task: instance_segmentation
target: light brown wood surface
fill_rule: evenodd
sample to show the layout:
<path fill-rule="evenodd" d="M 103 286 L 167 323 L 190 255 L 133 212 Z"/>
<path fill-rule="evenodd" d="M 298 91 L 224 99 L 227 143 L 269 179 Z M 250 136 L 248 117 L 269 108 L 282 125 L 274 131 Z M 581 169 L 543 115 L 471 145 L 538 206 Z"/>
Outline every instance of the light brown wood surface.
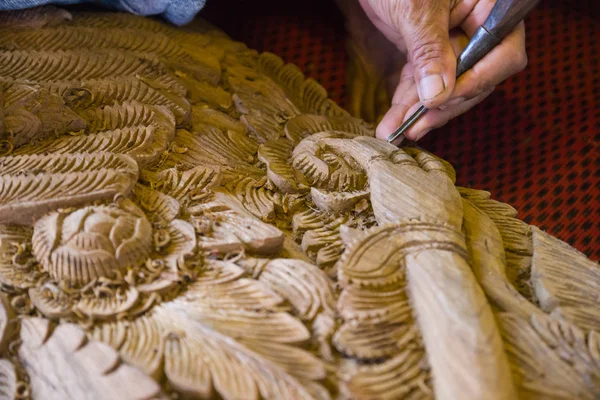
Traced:
<path fill-rule="evenodd" d="M 108 13 L 73 13 L 50 7 L 0 15 L 0 331 L 0 399 L 146 399 L 177 398 L 269 399 L 592 399 L 600 397 L 600 364 L 598 296 L 599 266 L 567 245 L 518 219 L 515 209 L 491 199 L 489 192 L 455 187 L 455 172 L 448 163 L 416 147 L 399 149 L 374 138 L 374 127 L 348 114 L 328 98 L 324 88 L 272 54 L 257 54 L 199 19 L 185 29 L 130 15 Z"/>

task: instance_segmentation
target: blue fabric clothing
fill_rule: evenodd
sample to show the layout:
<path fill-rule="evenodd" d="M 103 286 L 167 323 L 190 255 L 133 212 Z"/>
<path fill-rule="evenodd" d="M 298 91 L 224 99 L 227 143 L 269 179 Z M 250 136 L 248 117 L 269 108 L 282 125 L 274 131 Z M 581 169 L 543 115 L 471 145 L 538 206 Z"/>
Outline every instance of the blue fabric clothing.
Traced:
<path fill-rule="evenodd" d="M 190 22 L 199 11 L 204 7 L 206 0 L 0 0 L 0 10 L 15 10 L 50 4 L 60 5 L 89 3 L 87 4 L 97 4 L 143 16 L 160 15 L 169 21 L 177 25 L 182 25 Z"/>

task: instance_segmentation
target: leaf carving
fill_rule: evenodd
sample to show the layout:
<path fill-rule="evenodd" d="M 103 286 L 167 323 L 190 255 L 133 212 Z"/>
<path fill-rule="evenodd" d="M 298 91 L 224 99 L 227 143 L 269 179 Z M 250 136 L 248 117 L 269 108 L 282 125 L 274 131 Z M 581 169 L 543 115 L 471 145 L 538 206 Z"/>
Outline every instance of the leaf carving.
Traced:
<path fill-rule="evenodd" d="M 71 131 L 80 131 L 86 127 L 86 122 L 73 111 L 64 105 L 63 99 L 58 96 L 51 94 L 44 88 L 35 88 L 25 85 L 12 85 L 7 92 L 7 98 L 5 102 L 5 124 L 6 136 L 16 148 L 31 141 L 45 138 L 51 135 L 59 135 Z"/>
<path fill-rule="evenodd" d="M 192 126 L 201 126 L 202 124 L 212 126 L 224 132 L 231 131 L 236 132 L 241 134 L 245 134 L 246 128 L 244 124 L 224 113 L 220 111 L 205 107 L 199 106 L 192 106 L 191 119 Z M 256 143 L 255 146 L 259 146 Z"/>
<path fill-rule="evenodd" d="M 19 351 L 19 355 L 29 376 L 33 396 L 49 399 L 82 398 L 94 397 L 100 399 L 126 398 L 131 399 L 164 398 L 157 383 L 137 369 L 125 364 L 121 364 L 117 353 L 107 345 L 94 340 L 86 341 L 85 333 L 73 324 L 60 324 L 51 333 L 49 320 L 37 318 L 25 318 L 21 325 L 21 336 L 23 343 Z M 77 380 L 73 381 L 73 376 L 77 376 Z"/>
<path fill-rule="evenodd" d="M 277 56 L 271 53 L 266 52 L 259 55 L 258 62 L 259 71 L 268 76 L 280 85 L 298 108 L 307 113 L 331 116 L 346 116 L 349 114 L 329 99 L 326 91 L 319 83 L 312 79 L 306 79 L 298 67 L 291 64 L 284 65 L 283 61 Z"/>
<path fill-rule="evenodd" d="M 172 131 L 161 129 L 154 125 L 148 126 L 139 126 L 77 136 L 64 136 L 58 139 L 45 141 L 41 143 L 22 147 L 14 154 L 36 154 L 53 153 L 57 154 L 109 152 L 120 154 L 127 154 L 140 164 L 147 164 L 155 160 L 166 148 L 174 132 Z"/>
<path fill-rule="evenodd" d="M 262 170 L 252 165 L 255 161 L 254 156 L 255 150 L 249 152 L 229 137 L 223 132 L 213 127 L 206 125 L 194 125 L 195 132 L 191 132 L 182 129 L 177 131 L 175 138 L 175 142 L 178 148 L 182 148 L 182 152 L 171 154 L 169 160 L 168 166 L 173 165 L 183 165 L 189 168 L 194 167 L 199 165 L 209 167 L 218 167 L 224 170 L 244 171 L 245 173 L 260 176 L 265 175 Z"/>
<path fill-rule="evenodd" d="M 395 399 L 403 398 L 418 399 L 433 399 L 431 377 L 424 352 L 421 348 L 407 348 L 397 355 L 381 364 L 360 367 L 344 383 L 342 389 L 348 397 L 367 400 L 376 398 Z"/>
<path fill-rule="evenodd" d="M 236 181 L 230 181 L 225 183 L 225 187 L 239 200 L 250 213 L 264 222 L 271 222 L 275 220 L 276 207 L 280 204 L 278 193 L 270 190 L 266 188 L 267 180 L 265 176 L 261 179 L 256 179 L 249 177 L 245 177 Z"/>
<path fill-rule="evenodd" d="M 79 205 L 85 202 L 113 197 L 117 194 L 127 194 L 137 179 L 138 171 L 136 162 L 128 156 L 108 153 L 93 153 L 89 154 L 61 154 L 1 157 L 0 162 L 3 166 L 0 172 L 0 221 L 5 222 L 29 223 L 33 218 L 51 210 L 62 207 Z"/>
<path fill-rule="evenodd" d="M 168 223 L 174 220 L 178 215 L 180 211 L 180 203 L 174 198 L 159 191 L 150 189 L 149 187 L 137 183 L 134 187 L 132 192 L 135 200 L 145 212 L 148 215 L 156 222 Z"/>
<path fill-rule="evenodd" d="M 146 32 L 142 33 L 134 29 L 103 29 L 84 27 L 61 27 L 39 29 L 32 32 L 17 31 L 6 34 L 0 39 L 0 48 L 8 50 L 27 50 L 50 51 L 87 49 L 119 49 L 142 55 L 149 53 L 157 55 L 163 63 L 169 66 L 183 68 L 191 73 L 198 79 L 208 79 L 216 85 L 220 77 L 220 71 L 209 64 L 201 57 L 194 57 L 163 33 L 155 32 Z"/>
<path fill-rule="evenodd" d="M 267 77 L 258 76 L 252 70 L 248 71 L 241 67 L 231 70 L 228 78 L 228 82 L 232 89 L 234 102 L 238 111 L 243 115 L 241 119 L 255 136 L 258 142 L 263 143 L 269 140 L 273 140 L 283 136 L 284 125 L 287 120 L 300 113 L 298 109 L 285 94 L 282 89 Z"/>
<path fill-rule="evenodd" d="M 201 274 L 195 288 L 190 291 L 189 297 L 178 299 L 155 308 L 151 316 L 142 318 L 124 328 L 122 321 L 94 328 L 93 337 L 106 339 L 119 349 L 124 359 L 143 368 L 155 377 L 161 374 L 160 360 L 164 358 L 164 373 L 171 384 L 185 393 L 206 394 L 218 393 L 223 398 L 267 398 L 313 398 L 303 384 L 305 380 L 320 380 L 326 375 L 322 363 L 308 353 L 290 344 L 304 341 L 309 337 L 305 327 L 288 315 L 274 310 L 279 301 L 265 303 L 266 298 L 254 290 L 248 291 L 249 280 L 225 298 L 225 292 L 242 275 L 227 263 L 212 263 L 206 275 Z M 222 308 L 218 311 L 210 306 L 212 298 L 222 304 L 229 299 L 231 307 Z M 123 330 L 127 332 L 124 341 L 110 339 L 124 336 L 110 333 Z M 207 303 L 202 304 L 201 299 L 206 295 L 211 296 Z M 220 268 L 224 268 L 224 275 L 215 273 Z M 256 307 L 261 312 L 252 311 Z"/>
<path fill-rule="evenodd" d="M 335 308 L 335 293 L 328 277 L 319 269 L 313 265 L 300 260 L 288 259 L 276 259 L 269 262 L 259 270 L 258 280 L 266 284 L 292 304 L 299 316 L 303 319 L 311 321 L 321 312 L 333 315 Z"/>
<path fill-rule="evenodd" d="M 339 131 L 357 135 L 374 136 L 374 129 L 361 120 L 350 117 L 327 117 L 310 114 L 301 114 L 287 121 L 284 129 L 286 137 L 295 144 L 297 144 L 306 138 L 313 134 L 321 132 Z"/>
<path fill-rule="evenodd" d="M 88 125 L 86 131 L 92 133 L 115 130 L 130 127 L 154 125 L 172 134 L 175 132 L 175 120 L 171 111 L 166 106 L 154 106 L 140 103 L 136 101 L 127 101 L 120 104 L 93 109 L 86 109 L 81 112 L 82 117 L 87 121 Z"/>
<path fill-rule="evenodd" d="M 100 79 L 110 77 L 144 75 L 151 79 L 155 79 L 179 94 L 185 93 L 185 88 L 173 77 L 164 70 L 156 60 L 142 60 L 129 54 L 110 49 L 91 51 L 84 50 L 70 51 L 0 51 L 0 75 L 8 78 L 29 80 L 38 82 L 71 80 L 76 79 Z"/>
<path fill-rule="evenodd" d="M 537 315 L 528 320 L 514 313 L 502 313 L 498 315 L 507 353 L 511 362 L 515 381 L 520 391 L 520 398 L 533 399 L 544 397 L 563 399 L 594 399 L 600 395 L 600 363 L 597 332 L 593 331 L 586 335 L 580 329 L 566 321 L 557 320 L 549 316 Z"/>
<path fill-rule="evenodd" d="M 291 155 L 292 143 L 288 140 L 284 138 L 268 141 L 259 147 L 258 154 L 259 159 L 267 165 L 267 177 L 284 193 L 290 193 L 306 191 L 308 189 L 304 177 L 289 164 L 289 159 Z"/>
<path fill-rule="evenodd" d="M 597 294 L 600 287 L 600 266 L 567 244 L 545 233 L 536 227 L 532 227 L 533 237 L 533 250 L 531 280 L 541 307 L 544 311 L 556 313 L 582 329 L 600 331 L 600 313 L 597 306 Z"/>

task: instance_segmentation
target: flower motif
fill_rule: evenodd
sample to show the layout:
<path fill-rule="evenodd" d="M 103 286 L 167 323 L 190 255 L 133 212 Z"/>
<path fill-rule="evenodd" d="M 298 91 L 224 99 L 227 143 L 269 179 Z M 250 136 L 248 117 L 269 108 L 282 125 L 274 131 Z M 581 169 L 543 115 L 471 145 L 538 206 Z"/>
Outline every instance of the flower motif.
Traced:
<path fill-rule="evenodd" d="M 119 204 L 90 206 L 72 211 L 53 212 L 43 217 L 35 224 L 32 242 L 34 254 L 44 270 L 54 279 L 75 286 L 83 286 L 95 279 L 103 277 L 108 278 L 122 275 L 128 267 L 138 264 L 146 259 L 152 250 L 152 227 L 142 211 L 130 201 L 123 201 Z"/>

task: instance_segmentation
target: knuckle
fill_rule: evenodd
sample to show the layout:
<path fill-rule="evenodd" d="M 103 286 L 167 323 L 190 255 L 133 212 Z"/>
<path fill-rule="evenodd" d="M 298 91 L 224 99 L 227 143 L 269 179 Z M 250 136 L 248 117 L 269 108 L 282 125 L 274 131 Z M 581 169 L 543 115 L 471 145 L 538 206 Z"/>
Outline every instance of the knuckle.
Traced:
<path fill-rule="evenodd" d="M 514 58 L 514 64 L 516 72 L 519 72 L 525 69 L 528 64 L 528 58 L 527 53 L 523 50 L 524 51 L 519 51 L 515 53 Z"/>
<path fill-rule="evenodd" d="M 433 62 L 442 61 L 445 59 L 445 47 L 441 41 L 437 40 L 420 40 L 415 42 L 412 53 L 412 62 L 417 68 L 422 67 Z"/>

